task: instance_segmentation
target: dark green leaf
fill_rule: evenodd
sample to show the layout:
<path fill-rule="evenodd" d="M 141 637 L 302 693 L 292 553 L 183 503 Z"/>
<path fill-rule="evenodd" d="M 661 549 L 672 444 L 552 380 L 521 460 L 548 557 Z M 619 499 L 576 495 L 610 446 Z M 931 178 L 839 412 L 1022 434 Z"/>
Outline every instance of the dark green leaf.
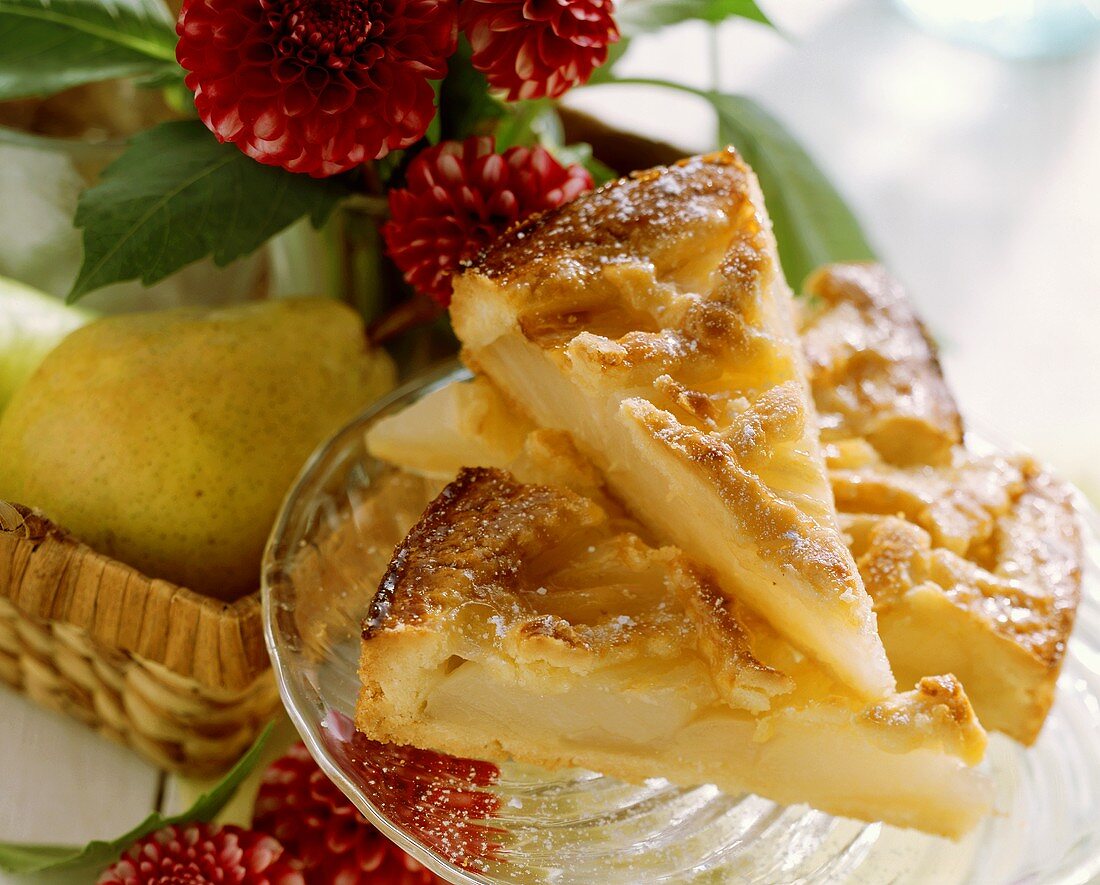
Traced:
<path fill-rule="evenodd" d="M 440 100 L 443 84 L 443 80 L 432 81 L 432 85 L 434 96 L 434 104 L 436 111 L 424 135 L 424 137 L 429 144 L 435 144 L 439 142 L 442 136 L 442 120 L 440 108 Z"/>
<path fill-rule="evenodd" d="M 491 122 L 507 114 L 506 106 L 491 94 L 485 76 L 473 68 L 470 60 L 472 52 L 465 38 L 460 38 L 456 52 L 448 61 L 448 72 L 442 83 L 439 95 L 439 112 L 441 124 L 441 139 L 463 139 L 473 134 L 479 134 L 489 131 Z"/>
<path fill-rule="evenodd" d="M 0 0 L 0 100 L 53 93 L 84 83 L 120 77 L 157 77 L 179 69 L 175 59 L 176 34 L 165 5 L 154 0 Z"/>
<path fill-rule="evenodd" d="M 740 17 L 768 25 L 772 24 L 754 0 L 633 0 L 616 6 L 616 18 L 622 33 L 629 37 L 658 30 L 667 26 L 690 20 L 698 20 L 717 23 L 731 17 Z"/>
<path fill-rule="evenodd" d="M 164 123 L 135 137 L 123 155 L 104 171 L 100 183 L 81 194 L 74 223 L 84 230 L 84 261 L 70 296 L 70 302 L 95 289 L 118 281 L 140 278 L 147 286 L 208 255 L 221 266 L 260 247 L 266 240 L 305 214 L 319 227 L 348 190 L 338 179 L 315 179 L 257 163 L 229 144 L 219 144 L 198 120 Z"/>
<path fill-rule="evenodd" d="M 752 167 L 760 181 L 774 229 L 785 274 L 792 287 L 797 291 L 808 274 L 822 264 L 839 261 L 874 259 L 874 255 L 855 217 L 840 195 L 805 151 L 776 119 L 748 98 L 730 95 L 707 94 L 718 115 L 718 141 L 721 146 L 732 144 Z"/>
<path fill-rule="evenodd" d="M 546 99 L 519 102 L 508 106 L 509 113 L 499 123 L 496 132 L 496 150 L 500 152 L 517 145 L 542 145 L 563 165 L 580 164 L 592 174 L 596 187 L 617 177 L 611 169 L 594 157 L 591 145 L 584 142 L 564 144 L 564 133 L 556 102 Z"/>
<path fill-rule="evenodd" d="M 226 805 L 243 781 L 256 766 L 272 729 L 269 724 L 249 750 L 211 791 L 199 797 L 195 804 L 181 814 L 167 817 L 155 812 L 136 827 L 118 838 L 110 841 L 94 841 L 81 848 L 0 843 L 0 870 L 23 875 L 74 869 L 101 870 L 115 861 L 129 845 L 141 838 L 167 825 L 196 821 L 209 822 Z"/>
<path fill-rule="evenodd" d="M 380 184 L 383 190 L 399 184 L 399 177 L 407 164 L 408 152 L 404 150 L 396 150 L 389 153 L 381 159 L 374 161 L 374 168 Z"/>
<path fill-rule="evenodd" d="M 172 98 L 172 108 L 182 113 L 188 112 L 195 114 L 193 93 L 185 86 L 185 79 L 186 73 L 182 67 L 178 65 L 166 66 L 155 74 L 137 80 L 136 84 L 139 88 L 172 90 L 174 94 Z M 176 100 L 177 95 L 182 96 L 185 101 L 181 102 Z"/>
<path fill-rule="evenodd" d="M 559 146 L 548 146 L 548 148 L 562 165 L 579 164 L 585 167 L 593 177 L 594 185 L 598 187 L 618 177 L 614 170 L 594 157 L 591 145 L 584 142 L 577 142 L 572 144 Z"/>

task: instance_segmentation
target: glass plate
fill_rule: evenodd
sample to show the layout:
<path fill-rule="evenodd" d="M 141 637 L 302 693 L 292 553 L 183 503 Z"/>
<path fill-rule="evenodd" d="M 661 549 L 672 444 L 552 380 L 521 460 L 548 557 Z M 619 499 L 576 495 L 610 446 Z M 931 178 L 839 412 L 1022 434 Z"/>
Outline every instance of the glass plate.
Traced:
<path fill-rule="evenodd" d="M 584 771 L 548 772 L 517 764 L 462 760 L 368 741 L 350 727 L 356 698 L 360 621 L 392 550 L 434 492 L 427 482 L 402 475 L 367 454 L 363 435 L 372 422 L 465 375 L 452 364 L 402 388 L 364 413 L 313 455 L 287 499 L 265 554 L 263 593 L 266 637 L 284 702 L 308 748 L 325 771 L 379 829 L 434 872 L 455 883 L 583 883 L 587 885 L 663 882 L 972 882 L 1083 883 L 1100 873 L 1100 548 L 1096 514 L 1081 503 L 1089 528 L 1085 595 L 1050 718 L 1037 745 L 1028 751 L 999 735 L 992 735 L 985 764 L 997 782 L 999 812 L 958 843 L 878 824 L 867 825 L 798 806 L 784 807 L 752 795 L 728 796 L 707 785 L 686 790 L 656 779 L 637 787 Z"/>

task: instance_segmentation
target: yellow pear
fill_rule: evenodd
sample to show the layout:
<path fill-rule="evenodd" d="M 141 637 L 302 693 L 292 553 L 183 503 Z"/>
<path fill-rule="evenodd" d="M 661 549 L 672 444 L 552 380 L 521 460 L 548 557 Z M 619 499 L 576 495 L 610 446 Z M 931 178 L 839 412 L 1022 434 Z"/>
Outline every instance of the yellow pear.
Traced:
<path fill-rule="evenodd" d="M 228 601 L 258 587 L 260 556 L 282 498 L 309 454 L 318 444 L 393 384 L 395 368 L 386 353 L 368 350 L 359 316 L 346 306 L 326 298 L 261 302 L 221 309 L 183 309 L 99 319 L 75 331 L 54 348 L 10 402 L 0 421 L 0 498 L 37 508 L 89 545 L 146 573 Z"/>

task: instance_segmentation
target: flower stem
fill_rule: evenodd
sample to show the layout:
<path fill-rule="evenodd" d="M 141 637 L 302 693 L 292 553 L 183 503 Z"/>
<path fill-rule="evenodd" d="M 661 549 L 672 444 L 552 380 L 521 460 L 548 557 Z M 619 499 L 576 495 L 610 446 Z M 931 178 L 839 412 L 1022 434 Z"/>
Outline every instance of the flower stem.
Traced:
<path fill-rule="evenodd" d="M 363 174 L 368 193 L 374 195 L 380 195 L 384 193 L 384 189 L 380 178 L 376 164 L 373 162 L 367 162 L 363 164 Z"/>
<path fill-rule="evenodd" d="M 713 95 L 712 91 L 695 87 L 685 84 L 656 78 L 640 77 L 619 77 L 611 76 L 610 78 L 594 84 L 579 88 L 596 88 L 606 85 L 640 85 L 667 88 L 691 94 L 709 101 Z"/>
<path fill-rule="evenodd" d="M 372 194 L 356 193 L 346 198 L 343 203 L 344 208 L 378 219 L 386 219 L 389 215 L 388 201 L 385 197 Z"/>

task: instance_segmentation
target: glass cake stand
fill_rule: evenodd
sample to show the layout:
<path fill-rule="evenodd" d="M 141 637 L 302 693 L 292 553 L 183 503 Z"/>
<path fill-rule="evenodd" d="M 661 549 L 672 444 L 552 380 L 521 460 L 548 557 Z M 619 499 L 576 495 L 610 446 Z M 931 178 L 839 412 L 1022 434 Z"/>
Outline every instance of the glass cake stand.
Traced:
<path fill-rule="evenodd" d="M 324 770 L 378 828 L 431 870 L 453 883 L 581 883 L 591 885 L 688 882 L 1033 883 L 1084 883 L 1100 874 L 1100 550 L 1097 515 L 1081 501 L 1081 513 L 1088 526 L 1088 562 L 1083 601 L 1050 717 L 1036 746 L 1026 750 L 1000 735 L 992 735 L 985 766 L 997 782 L 998 812 L 961 842 L 831 816 L 802 806 L 784 807 L 752 795 L 725 795 L 709 785 L 686 789 L 655 779 L 639 787 L 580 770 L 549 772 L 510 762 L 466 760 L 368 741 L 351 726 L 358 686 L 357 663 L 361 619 L 395 543 L 434 492 L 427 483 L 402 475 L 367 454 L 363 436 L 371 423 L 466 375 L 452 364 L 412 382 L 371 407 L 314 454 L 286 499 L 264 557 L 263 600 L 266 637 L 283 700 L 308 748 Z"/>

